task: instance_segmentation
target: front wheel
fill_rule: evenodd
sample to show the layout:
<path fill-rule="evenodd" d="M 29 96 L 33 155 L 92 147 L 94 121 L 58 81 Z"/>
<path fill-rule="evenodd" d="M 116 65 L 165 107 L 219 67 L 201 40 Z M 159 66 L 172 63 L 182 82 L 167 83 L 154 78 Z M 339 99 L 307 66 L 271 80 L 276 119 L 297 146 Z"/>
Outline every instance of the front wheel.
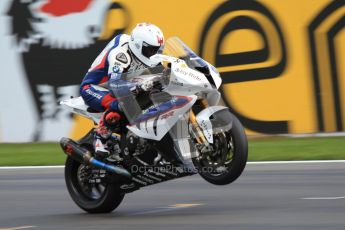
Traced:
<path fill-rule="evenodd" d="M 198 159 L 194 159 L 194 164 L 198 167 L 200 175 L 207 181 L 213 184 L 220 185 L 224 185 L 229 184 L 236 180 L 241 174 L 245 168 L 248 156 L 248 144 L 244 129 L 242 125 L 238 119 L 230 113 L 229 114 L 232 120 L 232 127 L 229 131 L 225 132 L 221 132 L 213 135 L 214 141 L 212 145 L 212 152 L 204 154 Z"/>
<path fill-rule="evenodd" d="M 65 164 L 65 179 L 66 185 L 70 195 L 73 200 L 79 207 L 87 212 L 92 213 L 107 213 L 112 211 L 117 208 L 124 198 L 124 194 L 120 193 L 116 185 L 110 183 L 106 183 L 98 181 L 97 177 L 103 177 L 100 170 L 91 168 L 76 161 L 69 157 L 68 157 Z"/>

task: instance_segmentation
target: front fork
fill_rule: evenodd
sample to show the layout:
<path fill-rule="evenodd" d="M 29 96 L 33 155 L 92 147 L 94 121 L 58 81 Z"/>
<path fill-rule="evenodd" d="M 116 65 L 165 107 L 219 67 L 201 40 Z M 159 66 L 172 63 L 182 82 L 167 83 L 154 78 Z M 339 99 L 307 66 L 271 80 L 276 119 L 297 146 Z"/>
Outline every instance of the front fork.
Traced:
<path fill-rule="evenodd" d="M 197 142 L 201 147 L 202 145 L 201 152 L 205 151 L 209 151 L 211 147 L 204 134 L 196 119 L 196 116 L 192 109 L 191 111 L 190 109 L 189 118 L 190 122 L 192 126 L 194 134 L 194 136 Z M 208 107 L 208 104 L 206 100 L 205 99 L 201 99 L 199 102 L 200 107 L 204 109 L 204 108 Z"/>

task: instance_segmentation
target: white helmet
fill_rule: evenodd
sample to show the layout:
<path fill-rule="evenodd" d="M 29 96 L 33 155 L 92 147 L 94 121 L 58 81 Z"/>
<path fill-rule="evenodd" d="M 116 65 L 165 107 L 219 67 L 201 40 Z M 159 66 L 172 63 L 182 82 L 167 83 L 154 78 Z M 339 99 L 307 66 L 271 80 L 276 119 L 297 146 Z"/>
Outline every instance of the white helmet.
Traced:
<path fill-rule="evenodd" d="M 150 67 L 156 66 L 158 63 L 149 59 L 151 56 L 157 53 L 157 52 L 164 44 L 164 37 L 162 31 L 156 26 L 152 24 L 148 23 L 139 23 L 133 30 L 131 34 L 131 38 L 129 42 L 129 48 L 133 53 L 141 62 Z"/>

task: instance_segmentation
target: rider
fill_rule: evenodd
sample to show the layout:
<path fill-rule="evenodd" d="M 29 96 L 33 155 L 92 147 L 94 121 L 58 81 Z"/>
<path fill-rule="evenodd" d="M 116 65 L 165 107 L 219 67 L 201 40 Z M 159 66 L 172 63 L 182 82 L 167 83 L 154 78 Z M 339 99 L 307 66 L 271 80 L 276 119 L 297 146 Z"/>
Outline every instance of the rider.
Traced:
<path fill-rule="evenodd" d="M 121 109 L 117 99 L 106 89 L 98 85 L 108 82 L 110 78 L 115 77 L 122 73 L 136 71 L 160 64 L 150 59 L 151 56 L 157 53 L 160 48 L 164 45 L 164 37 L 162 31 L 155 25 L 147 23 L 140 23 L 132 30 L 131 35 L 121 34 L 112 39 L 95 60 L 88 71 L 81 84 L 80 89 L 80 93 L 86 104 L 95 110 L 104 112 L 95 133 L 94 145 L 94 149 L 97 156 L 103 157 L 109 154 L 106 145 L 107 140 L 110 138 L 115 126 L 121 118 Z M 152 88 L 154 83 L 150 81 L 146 81 L 143 85 L 139 86 L 143 91 L 147 91 Z"/>

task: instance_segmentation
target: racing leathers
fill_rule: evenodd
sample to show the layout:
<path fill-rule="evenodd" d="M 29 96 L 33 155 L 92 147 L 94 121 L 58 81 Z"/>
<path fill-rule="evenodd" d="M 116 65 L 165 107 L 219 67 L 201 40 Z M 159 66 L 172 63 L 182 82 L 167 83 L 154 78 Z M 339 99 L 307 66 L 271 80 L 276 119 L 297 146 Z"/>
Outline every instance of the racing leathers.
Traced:
<path fill-rule="evenodd" d="M 80 93 L 86 104 L 93 109 L 104 113 L 96 130 L 94 145 L 96 156 L 100 154 L 100 157 L 109 153 L 104 144 L 110 137 L 116 125 L 121 118 L 121 110 L 117 99 L 105 88 L 98 86 L 101 84 L 108 82 L 110 78 L 116 78 L 122 73 L 136 71 L 147 68 L 147 66 L 140 62 L 133 54 L 130 50 L 128 44 L 130 36 L 125 34 L 121 34 L 112 39 L 99 55 L 94 61 L 83 80 L 80 87 Z"/>

